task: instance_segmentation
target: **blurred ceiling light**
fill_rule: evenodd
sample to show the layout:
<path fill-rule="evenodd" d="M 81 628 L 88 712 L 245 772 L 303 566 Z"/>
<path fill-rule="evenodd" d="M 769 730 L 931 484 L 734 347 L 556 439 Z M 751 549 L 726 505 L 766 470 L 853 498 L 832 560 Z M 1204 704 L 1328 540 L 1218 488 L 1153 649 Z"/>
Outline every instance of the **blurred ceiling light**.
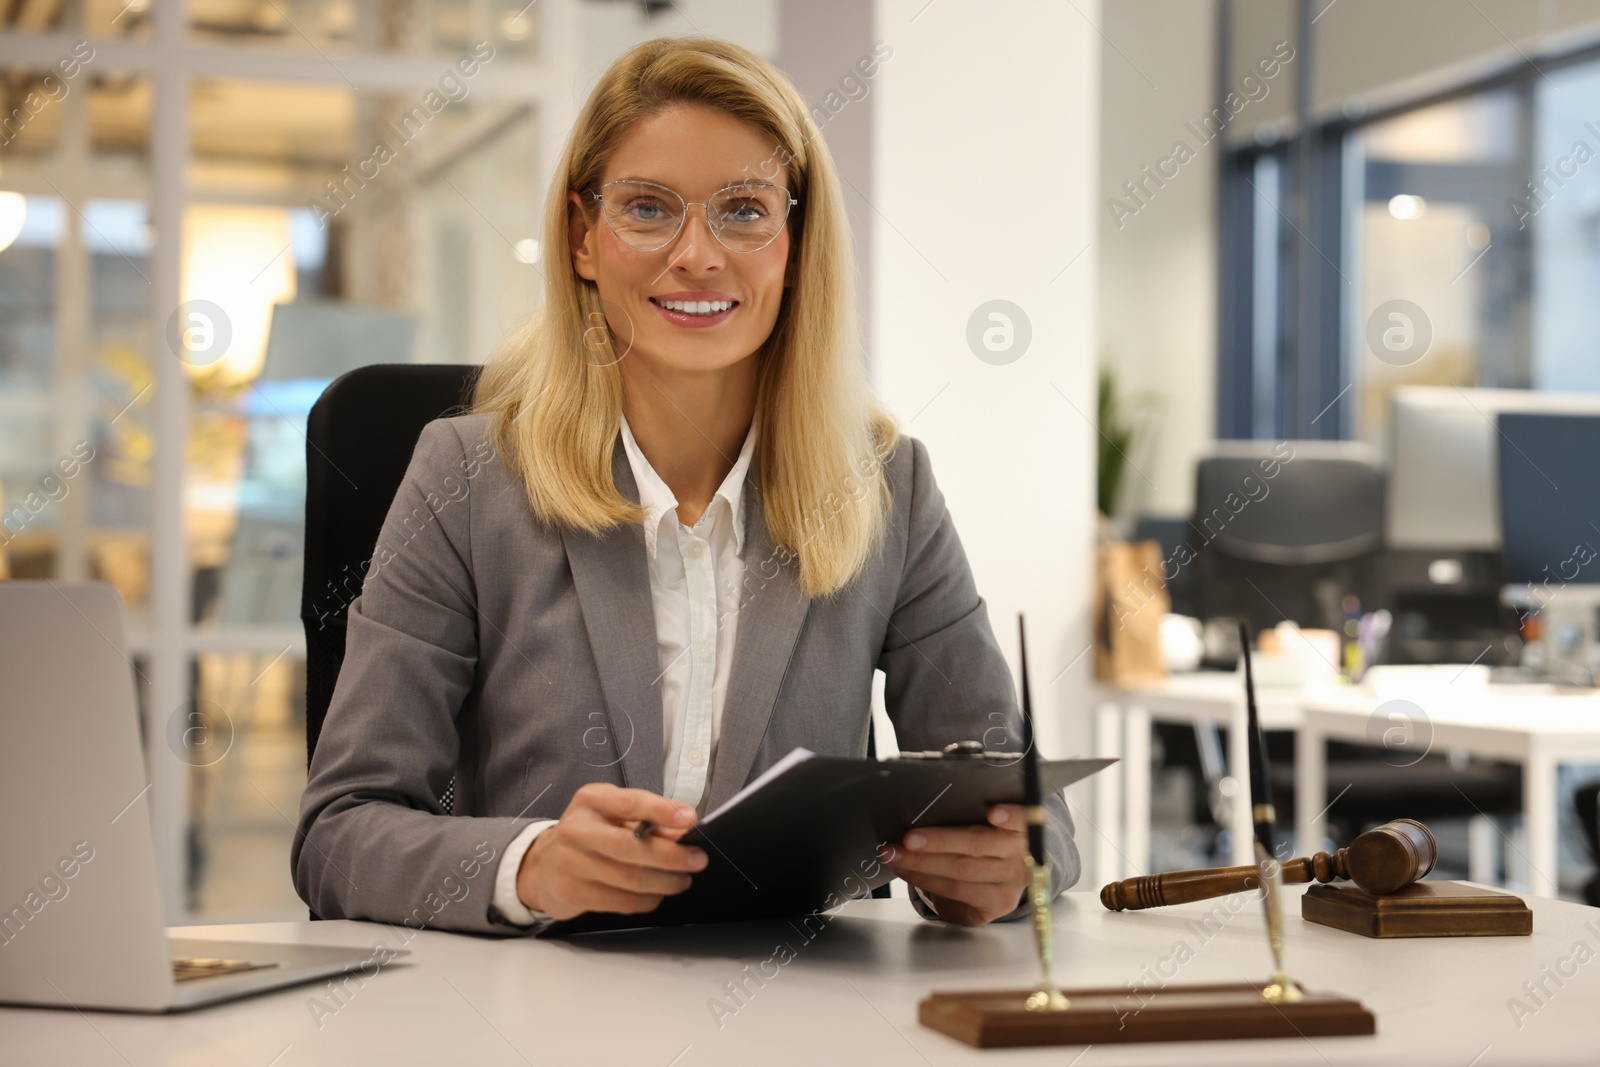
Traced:
<path fill-rule="evenodd" d="M 323 4 L 321 15 L 321 27 L 324 34 L 331 37 L 343 37 L 351 35 L 357 27 L 357 13 L 354 5 L 346 0 L 334 0 Z"/>
<path fill-rule="evenodd" d="M 1391 198 L 1388 203 L 1388 210 L 1392 217 L 1398 220 L 1412 220 L 1421 216 L 1426 210 L 1426 202 L 1422 197 L 1408 194 L 1400 194 Z"/>
<path fill-rule="evenodd" d="M 265 33 L 270 33 L 282 30 L 288 22 L 288 16 L 275 4 L 255 6 L 250 12 L 249 20 L 257 31 Z"/>
<path fill-rule="evenodd" d="M 26 200 L 22 195 L 14 192 L 0 192 L 0 252 L 10 246 L 20 234 L 26 217 Z"/>
<path fill-rule="evenodd" d="M 514 245 L 514 254 L 517 261 L 524 264 L 533 265 L 538 262 L 540 255 L 540 245 L 537 239 L 529 237 L 518 240 Z"/>
<path fill-rule="evenodd" d="M 295 259 L 292 253 L 289 208 L 217 204 L 192 204 L 185 211 L 182 300 L 207 300 L 223 308 L 232 340 L 220 358 L 203 365 L 185 365 L 195 377 L 216 377 L 229 384 L 251 380 L 261 372 L 273 304 L 294 300 L 296 290 Z"/>
<path fill-rule="evenodd" d="M 508 13 L 502 16 L 500 30 L 502 38 L 508 41 L 522 41 L 529 36 L 531 19 L 524 13 Z"/>

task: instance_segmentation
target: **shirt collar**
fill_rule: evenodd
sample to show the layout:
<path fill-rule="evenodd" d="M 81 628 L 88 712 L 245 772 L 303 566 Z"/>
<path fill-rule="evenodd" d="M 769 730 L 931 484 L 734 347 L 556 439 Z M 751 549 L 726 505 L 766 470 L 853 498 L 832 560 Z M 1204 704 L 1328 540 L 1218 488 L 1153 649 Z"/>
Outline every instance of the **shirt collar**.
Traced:
<path fill-rule="evenodd" d="M 678 503 L 676 496 L 651 465 L 640 448 L 624 415 L 620 423 L 625 451 L 639 491 L 639 501 L 647 510 L 644 528 L 647 551 L 653 561 L 656 557 L 658 532 L 663 521 L 677 522 L 676 510 Z M 730 512 L 737 551 L 742 555 L 745 532 L 745 522 L 742 504 L 744 483 L 751 463 L 759 420 L 759 416 L 753 418 L 738 457 L 714 495 L 708 511 L 716 507 L 719 499 L 726 504 Z"/>

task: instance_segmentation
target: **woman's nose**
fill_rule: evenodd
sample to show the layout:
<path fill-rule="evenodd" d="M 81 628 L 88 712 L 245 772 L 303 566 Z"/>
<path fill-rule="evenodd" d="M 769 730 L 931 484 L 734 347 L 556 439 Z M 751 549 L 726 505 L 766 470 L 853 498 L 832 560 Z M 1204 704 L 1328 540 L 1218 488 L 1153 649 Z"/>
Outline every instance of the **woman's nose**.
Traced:
<path fill-rule="evenodd" d="M 713 235 L 710 228 L 708 216 L 703 205 L 693 204 L 686 211 L 683 227 L 676 241 L 677 247 L 671 257 L 671 267 L 693 272 L 721 269 L 725 262 L 726 251 Z M 700 207 L 700 212 L 694 213 L 693 207 Z"/>

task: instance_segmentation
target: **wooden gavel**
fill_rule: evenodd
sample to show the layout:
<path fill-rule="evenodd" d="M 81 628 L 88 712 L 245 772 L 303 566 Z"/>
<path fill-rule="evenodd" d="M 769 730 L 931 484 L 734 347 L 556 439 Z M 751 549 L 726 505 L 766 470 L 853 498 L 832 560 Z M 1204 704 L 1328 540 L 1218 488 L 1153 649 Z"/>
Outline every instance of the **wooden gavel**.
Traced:
<path fill-rule="evenodd" d="M 1397 819 L 1356 836 L 1350 845 L 1331 855 L 1325 852 L 1284 862 L 1281 869 L 1284 884 L 1328 882 L 1345 877 L 1373 896 L 1393 893 L 1428 875 L 1437 860 L 1437 844 L 1431 832 L 1421 823 L 1410 819 Z M 1099 897 L 1106 908 L 1113 911 L 1136 910 L 1203 900 L 1258 888 L 1260 870 L 1254 865 L 1162 873 L 1106 884 Z"/>

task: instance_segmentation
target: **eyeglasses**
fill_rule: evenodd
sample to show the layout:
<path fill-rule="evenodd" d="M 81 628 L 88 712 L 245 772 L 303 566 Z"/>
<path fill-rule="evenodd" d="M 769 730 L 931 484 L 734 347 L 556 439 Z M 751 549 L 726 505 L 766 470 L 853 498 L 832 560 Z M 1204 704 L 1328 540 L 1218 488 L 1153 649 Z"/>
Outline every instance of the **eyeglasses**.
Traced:
<path fill-rule="evenodd" d="M 783 229 L 792 206 L 798 203 L 786 188 L 768 183 L 740 183 L 723 188 L 698 205 L 690 203 L 669 187 L 646 181 L 620 180 L 607 183 L 589 194 L 600 204 L 611 229 L 621 242 L 638 251 L 653 252 L 669 245 L 682 230 L 689 206 L 702 206 L 711 234 L 721 245 L 736 253 L 752 253 L 768 246 Z"/>

